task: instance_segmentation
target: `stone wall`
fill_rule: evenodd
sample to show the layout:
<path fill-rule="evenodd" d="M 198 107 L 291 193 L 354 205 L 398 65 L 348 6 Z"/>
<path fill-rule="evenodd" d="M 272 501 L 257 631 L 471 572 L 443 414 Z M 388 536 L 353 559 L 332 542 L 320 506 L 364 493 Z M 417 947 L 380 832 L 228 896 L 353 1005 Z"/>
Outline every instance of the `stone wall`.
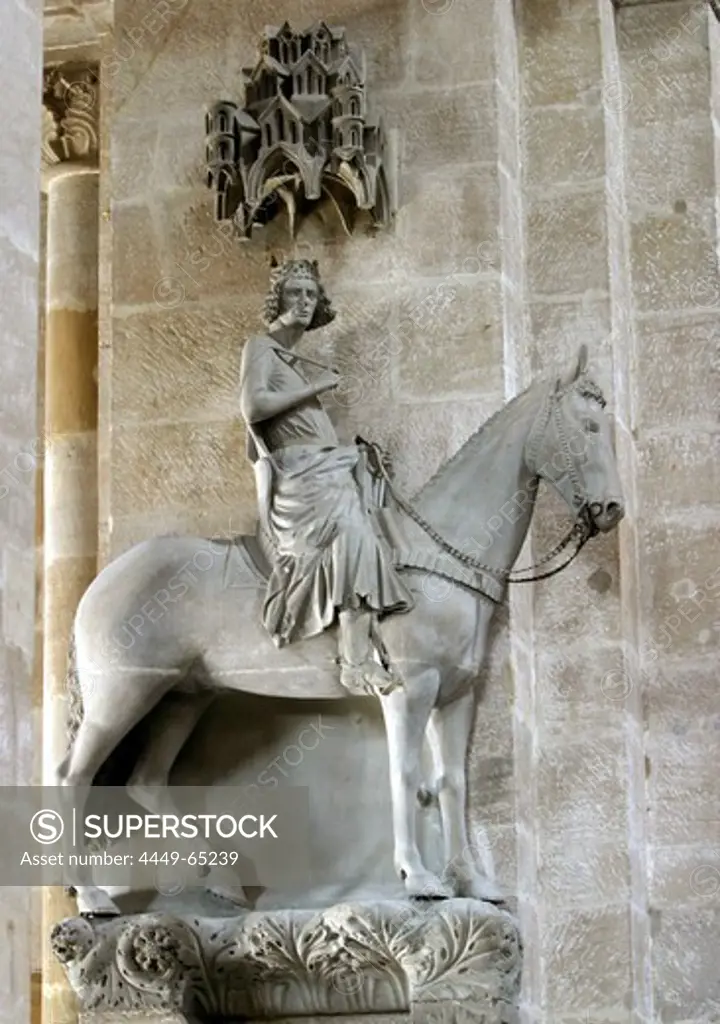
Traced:
<path fill-rule="evenodd" d="M 262 27 L 288 19 L 299 28 L 322 16 L 367 50 L 369 99 L 397 135 L 399 213 L 390 234 L 345 238 L 332 208 L 322 208 L 300 228 L 296 251 L 317 258 L 340 315 L 307 350 L 342 366 L 352 385 L 333 407 L 340 432 L 372 435 L 395 456 L 401 486 L 412 491 L 491 413 L 541 371 L 562 367 L 583 340 L 590 345 L 594 369 L 610 400 L 629 513 L 619 533 L 595 541 L 563 576 L 514 594 L 497 634 L 470 759 L 471 821 L 492 852 L 500 880 L 517 896 L 526 947 L 524 1014 L 532 1024 L 667 1020 L 695 1024 L 712 1019 L 720 998 L 711 962 L 719 893 L 716 761 L 719 709 L 711 666 L 717 657 L 713 571 L 717 568 L 717 360 L 716 195 L 707 10 L 684 0 L 614 9 L 607 0 L 525 0 L 513 10 L 507 0 L 338 0 L 244 4 L 223 0 L 155 5 L 129 0 L 117 5 L 115 35 L 101 63 L 110 141 L 109 218 L 102 230 L 113 263 L 101 300 L 100 437 L 101 558 L 107 560 L 143 537 L 169 531 L 221 534 L 250 528 L 255 500 L 238 411 L 238 371 L 243 339 L 258 327 L 270 255 L 291 251 L 279 224 L 247 244 L 230 243 L 212 219 L 211 198 L 203 185 L 203 108 L 219 98 L 241 99 L 240 67 L 251 63 Z M 546 550 L 562 532 L 564 511 L 547 496 L 525 559 Z"/>
<path fill-rule="evenodd" d="M 458 60 L 455 28 L 443 18 L 430 18 L 420 5 L 355 3 L 252 6 L 190 3 L 158 22 L 142 22 L 143 6 L 126 2 L 118 12 L 114 60 L 106 60 L 113 96 L 112 148 L 114 261 L 112 349 L 105 372 L 111 378 L 114 440 L 110 461 L 110 504 L 104 524 L 107 552 L 115 553 L 154 526 L 223 531 L 230 515 L 247 525 L 252 507 L 250 474 L 243 462 L 241 429 L 237 414 L 237 378 L 241 343 L 256 326 L 267 283 L 269 255 L 288 244 L 281 231 L 248 246 L 228 243 L 212 220 L 210 197 L 203 184 L 203 107 L 219 96 L 241 96 L 240 67 L 252 62 L 262 25 L 287 16 L 300 25 L 322 15 L 346 26 L 349 38 L 366 47 L 371 101 L 401 135 L 400 211 L 396 230 L 386 237 L 345 239 L 332 209 L 324 209 L 299 233 L 300 248 L 311 245 L 342 315 L 319 344 L 359 380 L 362 402 L 353 394 L 337 411 L 343 429 L 373 424 L 396 451 L 414 437 L 403 483 L 414 487 L 502 399 L 504 386 L 498 272 L 494 266 L 458 279 L 458 295 L 441 315 L 423 308 L 391 370 L 385 335 L 485 241 L 494 238 L 498 217 L 497 150 L 493 88 L 493 34 L 487 32 L 484 5 L 459 4 L 457 16 L 467 27 L 465 60 Z M 473 323 L 484 323 L 480 344 Z M 452 354 L 439 346 L 452 337 Z"/>
<path fill-rule="evenodd" d="M 0 643 L 0 785 L 29 785 L 39 779 L 41 683 L 35 670 L 36 554 L 36 466 L 41 449 L 38 437 L 37 408 L 40 185 L 40 117 L 42 30 L 40 3 L 33 0 L 10 0 L 3 8 L 3 29 L 0 44 L 0 85 L 7 105 L 0 159 L 0 356 L 4 398 L 0 404 L 0 558 L 0 589 L 2 596 Z M 0 930 L 4 952 L 0 960 L 0 1020 L 9 1022 L 30 1019 L 32 964 L 38 962 L 33 950 L 35 936 L 31 924 L 31 893 L 26 890 L 7 887 L 0 890 Z"/>

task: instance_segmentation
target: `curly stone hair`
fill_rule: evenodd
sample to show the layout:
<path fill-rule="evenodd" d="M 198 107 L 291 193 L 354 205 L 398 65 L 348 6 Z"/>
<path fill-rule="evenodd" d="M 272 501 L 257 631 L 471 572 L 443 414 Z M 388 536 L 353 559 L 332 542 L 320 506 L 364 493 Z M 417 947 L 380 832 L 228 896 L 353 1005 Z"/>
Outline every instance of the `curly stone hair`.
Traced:
<path fill-rule="evenodd" d="M 336 313 L 320 280 L 317 260 L 293 259 L 287 259 L 278 265 L 274 265 L 271 270 L 270 290 L 265 301 L 263 317 L 264 322 L 269 326 L 275 321 L 280 314 L 281 308 L 281 294 L 284 283 L 293 275 L 311 277 L 318 285 L 318 298 L 315 312 L 307 330 L 313 330 L 328 324 L 335 318 Z"/>

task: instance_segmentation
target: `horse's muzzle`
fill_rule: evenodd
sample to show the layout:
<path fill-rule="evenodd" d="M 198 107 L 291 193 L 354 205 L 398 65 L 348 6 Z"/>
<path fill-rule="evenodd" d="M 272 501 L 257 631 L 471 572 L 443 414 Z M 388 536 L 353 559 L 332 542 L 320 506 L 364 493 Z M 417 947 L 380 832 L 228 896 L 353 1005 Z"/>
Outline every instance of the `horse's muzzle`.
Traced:
<path fill-rule="evenodd" d="M 625 510 L 622 501 L 616 498 L 612 498 L 603 502 L 593 502 L 590 506 L 590 510 L 593 522 L 597 529 L 601 532 L 607 532 L 616 527 L 624 516 Z"/>

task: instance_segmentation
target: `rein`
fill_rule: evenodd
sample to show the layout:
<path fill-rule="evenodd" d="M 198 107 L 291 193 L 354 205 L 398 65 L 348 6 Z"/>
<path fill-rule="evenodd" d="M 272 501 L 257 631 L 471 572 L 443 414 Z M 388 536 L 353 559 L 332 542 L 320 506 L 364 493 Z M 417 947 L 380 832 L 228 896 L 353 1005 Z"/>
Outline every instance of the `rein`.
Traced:
<path fill-rule="evenodd" d="M 441 549 L 472 570 L 486 573 L 505 583 L 530 583 L 552 577 L 571 564 L 585 545 L 598 531 L 593 521 L 588 504 L 582 493 L 581 482 L 576 472 L 563 424 L 556 392 L 549 392 L 532 428 L 527 445 L 529 457 L 532 452 L 534 468 L 534 456 L 551 418 L 555 413 L 555 423 L 565 467 L 573 487 L 573 502 L 577 509 L 577 520 L 557 545 L 544 556 L 531 565 L 516 569 L 500 569 L 486 564 L 454 546 L 420 515 L 414 507 L 398 493 L 384 463 L 379 447 L 372 442 L 363 441 L 374 453 L 378 468 L 391 495 L 397 504 Z M 574 541 L 575 546 L 566 559 L 554 568 L 529 576 L 523 575 L 545 566 Z M 536 476 L 547 479 L 542 473 L 536 469 Z"/>

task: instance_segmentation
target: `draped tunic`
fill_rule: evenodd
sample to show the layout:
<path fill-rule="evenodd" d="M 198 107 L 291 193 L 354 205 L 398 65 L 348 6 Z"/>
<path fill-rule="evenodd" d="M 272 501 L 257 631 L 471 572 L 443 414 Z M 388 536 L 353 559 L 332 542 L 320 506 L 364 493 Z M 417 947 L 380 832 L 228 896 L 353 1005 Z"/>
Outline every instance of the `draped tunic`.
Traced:
<path fill-rule="evenodd" d="M 375 530 L 370 513 L 363 507 L 354 471 L 360 455 L 356 446 L 340 444 L 332 422 L 316 395 L 278 415 L 250 425 L 249 456 L 253 461 L 264 453 L 271 460 L 272 476 L 269 523 L 277 549 L 263 607 L 263 623 L 278 644 L 316 635 L 332 624 L 339 609 L 365 608 L 379 612 L 404 611 L 412 607 L 412 597 L 393 566 L 390 552 Z M 254 388 L 272 392 L 293 393 L 309 384 L 293 352 L 267 336 L 249 340 L 243 354 L 242 385 L 245 408 Z"/>

